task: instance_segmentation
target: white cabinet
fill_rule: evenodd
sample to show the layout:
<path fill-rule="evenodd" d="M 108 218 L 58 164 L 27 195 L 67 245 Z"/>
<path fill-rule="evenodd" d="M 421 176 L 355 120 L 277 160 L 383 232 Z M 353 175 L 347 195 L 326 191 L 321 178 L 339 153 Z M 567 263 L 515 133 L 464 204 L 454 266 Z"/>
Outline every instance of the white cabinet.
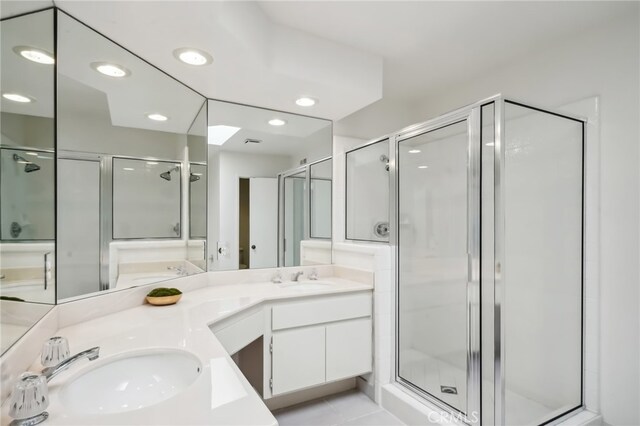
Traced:
<path fill-rule="evenodd" d="M 324 383 L 325 379 L 325 326 L 316 326 L 287 330 L 273 333 L 272 339 L 272 394 L 276 395 Z"/>
<path fill-rule="evenodd" d="M 271 336 L 271 350 L 269 354 L 265 353 L 264 363 L 265 381 L 271 383 L 270 389 L 265 388 L 264 397 L 268 398 L 319 385 L 364 374 L 372 371 L 372 294 L 368 292 L 364 293 L 316 297 L 302 301 L 291 301 L 274 304 L 271 308 L 271 325 L 267 331 Z"/>
<path fill-rule="evenodd" d="M 356 320 L 346 321 L 330 324 L 326 326 L 326 334 L 325 338 L 326 346 L 326 382 L 357 376 L 371 371 L 372 363 L 372 323 L 370 318 L 365 318 Z"/>

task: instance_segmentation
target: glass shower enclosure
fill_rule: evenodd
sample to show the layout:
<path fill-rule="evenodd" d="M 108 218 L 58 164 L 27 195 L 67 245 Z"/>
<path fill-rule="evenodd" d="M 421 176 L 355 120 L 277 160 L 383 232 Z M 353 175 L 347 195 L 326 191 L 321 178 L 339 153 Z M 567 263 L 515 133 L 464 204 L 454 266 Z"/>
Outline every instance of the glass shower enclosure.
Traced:
<path fill-rule="evenodd" d="M 583 199 L 585 123 L 581 118 L 534 107 L 497 96 L 401 131 L 391 137 L 391 178 L 396 207 L 393 213 L 392 242 L 396 248 L 396 381 L 418 396 L 468 424 L 499 425 L 539 425 L 557 422 L 583 406 Z"/>

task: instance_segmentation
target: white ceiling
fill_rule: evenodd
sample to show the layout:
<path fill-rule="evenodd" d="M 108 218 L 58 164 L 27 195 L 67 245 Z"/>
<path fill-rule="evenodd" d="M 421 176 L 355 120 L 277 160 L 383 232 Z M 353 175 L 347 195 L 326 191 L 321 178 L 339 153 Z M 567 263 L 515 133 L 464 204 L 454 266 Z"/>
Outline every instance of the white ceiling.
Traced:
<path fill-rule="evenodd" d="M 430 93 L 466 80 L 534 50 L 542 48 L 567 35 L 576 33 L 618 15 L 634 11 L 632 2 L 591 1 L 375 1 L 295 2 L 267 1 L 259 4 L 272 21 L 294 28 L 380 56 L 384 58 L 384 96 L 409 101 L 426 98 Z"/>
<path fill-rule="evenodd" d="M 337 120 L 384 97 L 410 102 L 467 79 L 547 45 L 562 37 L 579 32 L 602 21 L 628 12 L 633 6 L 632 2 L 588 1 L 545 2 L 525 1 L 510 2 L 392 1 L 271 1 L 258 2 L 214 1 L 105 1 L 101 2 L 60 0 L 57 5 L 208 97 L 232 101 Z M 201 48 L 213 54 L 214 64 L 198 68 L 181 64 L 172 55 L 173 49 L 186 46 Z M 26 4 L 33 3 L 33 10 L 49 2 L 3 2 L 0 12 L 5 16 L 27 9 Z M 305 109 L 292 103 L 300 95 L 316 97 L 320 102 L 316 107 Z"/>
<path fill-rule="evenodd" d="M 256 154 L 265 154 L 298 157 L 304 157 L 305 153 L 309 152 L 310 146 L 316 146 L 325 152 L 324 157 L 330 155 L 330 147 L 327 142 L 331 140 L 331 122 L 313 118 L 231 103 L 216 101 L 208 101 L 208 126 L 222 125 L 236 127 L 241 129 L 219 148 L 220 150 Z M 285 120 L 286 124 L 282 126 L 271 126 L 268 121 L 275 118 Z M 261 140 L 259 144 L 245 143 L 247 138 Z"/>

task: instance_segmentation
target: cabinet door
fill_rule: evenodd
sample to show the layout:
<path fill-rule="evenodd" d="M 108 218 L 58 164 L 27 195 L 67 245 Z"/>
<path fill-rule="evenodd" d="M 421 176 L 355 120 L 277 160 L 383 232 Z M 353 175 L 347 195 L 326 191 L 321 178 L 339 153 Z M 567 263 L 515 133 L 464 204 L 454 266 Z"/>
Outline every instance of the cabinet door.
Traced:
<path fill-rule="evenodd" d="M 273 333 L 272 374 L 272 394 L 276 395 L 316 385 L 325 383 L 325 326 L 318 326 L 282 331 Z"/>
<path fill-rule="evenodd" d="M 326 327 L 326 378 L 327 382 L 355 376 L 370 372 L 372 369 L 372 323 L 370 318 L 351 320 L 328 325 Z"/>

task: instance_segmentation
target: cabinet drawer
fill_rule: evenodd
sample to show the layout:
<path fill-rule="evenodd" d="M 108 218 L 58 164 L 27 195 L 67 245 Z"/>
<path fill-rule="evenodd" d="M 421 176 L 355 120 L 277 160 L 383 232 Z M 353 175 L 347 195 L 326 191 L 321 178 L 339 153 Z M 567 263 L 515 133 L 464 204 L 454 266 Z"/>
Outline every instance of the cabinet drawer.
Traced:
<path fill-rule="evenodd" d="M 350 319 L 371 316 L 372 312 L 372 296 L 370 292 L 365 294 L 339 295 L 299 302 L 286 303 L 272 307 L 272 329 L 276 330 Z"/>
<path fill-rule="evenodd" d="M 327 382 L 360 375 L 372 371 L 372 322 L 370 318 L 353 320 L 326 325 L 326 378 Z"/>
<path fill-rule="evenodd" d="M 264 314 L 262 310 L 259 310 L 241 318 L 229 325 L 221 329 L 214 331 L 215 335 L 226 350 L 231 355 L 237 352 L 256 339 L 263 335 L 264 331 Z"/>

